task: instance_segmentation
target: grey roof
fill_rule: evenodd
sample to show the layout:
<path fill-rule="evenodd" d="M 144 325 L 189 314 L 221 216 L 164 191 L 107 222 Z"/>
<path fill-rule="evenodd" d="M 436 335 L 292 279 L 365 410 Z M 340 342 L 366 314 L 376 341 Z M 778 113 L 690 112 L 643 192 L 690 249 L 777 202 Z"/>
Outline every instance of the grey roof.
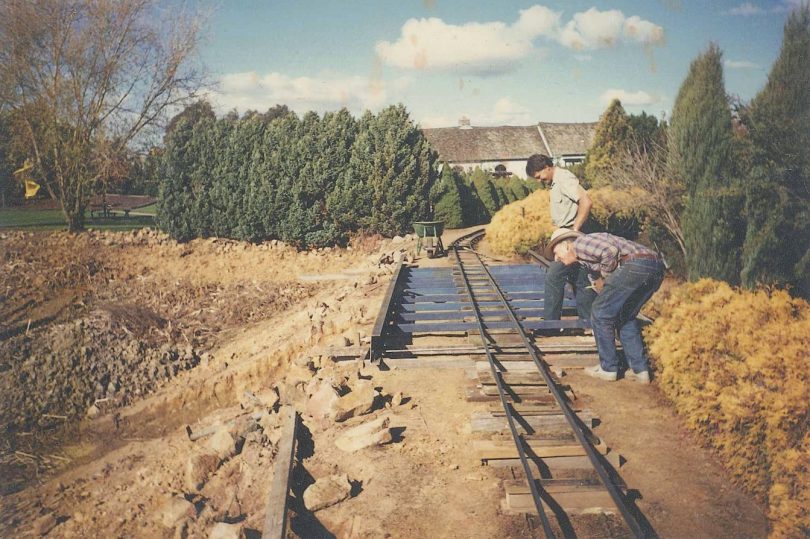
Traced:
<path fill-rule="evenodd" d="M 422 129 L 425 135 L 434 150 L 438 151 L 441 159 L 451 162 L 469 162 L 495 160 L 514 160 L 525 159 L 535 153 L 542 153 L 546 151 L 541 137 L 536 126 L 517 127 L 513 126 L 500 126 L 502 127 L 440 128 Z"/>
<path fill-rule="evenodd" d="M 597 123 L 557 123 L 539 122 L 538 124 L 542 131 L 550 150 L 554 157 L 566 155 L 584 155 L 592 143 L 594 138 Z"/>
<path fill-rule="evenodd" d="M 441 159 L 450 162 L 466 162 L 516 160 L 524 160 L 536 153 L 551 154 L 552 157 L 585 154 L 593 140 L 596 123 L 552 123 L 542 122 L 532 126 L 470 127 L 427 128 L 423 131 L 432 148 L 438 152 Z M 542 129 L 543 137 L 539 132 L 538 126 Z M 544 143 L 543 136 L 548 144 Z"/>

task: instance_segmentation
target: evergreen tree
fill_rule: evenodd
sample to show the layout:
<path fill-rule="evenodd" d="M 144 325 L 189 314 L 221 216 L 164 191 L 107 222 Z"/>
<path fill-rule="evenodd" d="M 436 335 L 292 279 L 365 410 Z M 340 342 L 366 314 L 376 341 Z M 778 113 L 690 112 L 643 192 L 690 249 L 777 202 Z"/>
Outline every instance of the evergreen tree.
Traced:
<path fill-rule="evenodd" d="M 471 226 L 488 223 L 490 219 L 490 215 L 485 205 L 482 200 L 474 181 L 472 172 L 468 172 L 464 174 L 461 188 L 462 206 L 464 213 L 465 226 Z"/>
<path fill-rule="evenodd" d="M 611 181 L 610 173 L 612 162 L 622 156 L 632 135 L 632 129 L 626 112 L 618 99 L 614 99 L 602 115 L 596 129 L 593 142 L 587 154 L 585 164 L 585 178 L 591 187 L 600 187 L 610 185 Z"/>
<path fill-rule="evenodd" d="M 631 130 L 630 132 L 632 139 L 639 148 L 644 151 L 655 151 L 656 147 L 666 141 L 664 133 L 665 127 L 664 121 L 660 123 L 655 116 L 649 115 L 642 111 L 639 115 L 630 114 L 628 118 L 628 122 Z"/>
<path fill-rule="evenodd" d="M 492 183 L 495 187 L 495 191 L 498 195 L 498 208 L 499 210 L 511 202 L 508 195 L 506 193 L 506 189 L 504 189 L 504 185 L 503 181 L 493 181 Z"/>
<path fill-rule="evenodd" d="M 770 72 L 766 86 L 754 99 L 745 118 L 753 148 L 751 173 L 746 179 L 746 205 L 747 227 L 743 255 L 742 282 L 751 288 L 759 282 L 795 286 L 794 291 L 806 298 L 810 297 L 810 184 L 810 9 L 806 4 L 790 15 L 785 25 L 781 52 Z"/>
<path fill-rule="evenodd" d="M 709 277 L 733 283 L 739 282 L 740 256 L 744 228 L 740 218 L 742 203 L 737 175 L 731 113 L 724 86 L 720 49 L 712 43 L 706 51 L 693 61 L 686 79 L 681 86 L 674 106 L 668 140 L 668 168 L 672 176 L 681 180 L 686 187 L 687 197 L 682 219 L 688 277 L 692 280 Z"/>
<path fill-rule="evenodd" d="M 429 218 L 429 192 L 436 175 L 436 154 L 431 149 L 421 130 L 413 123 L 402 104 L 385 108 L 368 123 L 367 138 L 353 148 L 353 173 L 358 174 L 357 166 L 361 166 L 365 174 L 361 173 L 361 177 L 367 178 L 371 199 L 371 213 L 368 217 L 368 230 L 388 236 L 405 233 L 411 229 L 411 222 Z M 367 159 L 366 163 L 358 163 L 358 159 Z"/>
<path fill-rule="evenodd" d="M 162 181 L 160 186 L 157 207 L 157 221 L 159 226 L 179 241 L 186 241 L 195 237 L 208 235 L 209 207 L 209 171 L 214 165 L 210 151 L 210 132 L 215 128 L 215 121 L 209 117 L 185 117 L 178 121 L 173 131 L 167 136 L 162 168 Z"/>
<path fill-rule="evenodd" d="M 366 110 L 363 116 L 356 122 L 354 139 L 349 150 L 349 163 L 347 169 L 337 177 L 334 189 L 327 198 L 327 206 L 330 217 L 339 233 L 344 235 L 362 230 L 369 230 L 372 205 L 371 188 L 369 182 L 374 170 L 371 156 L 377 151 L 376 146 L 377 140 L 371 136 L 372 125 L 375 121 L 374 115 Z"/>
<path fill-rule="evenodd" d="M 527 182 L 513 175 L 508 181 L 506 189 L 507 189 L 507 195 L 510 199 L 510 202 L 520 200 L 526 197 L 531 192 L 527 186 Z"/>
<path fill-rule="evenodd" d="M 496 189 L 491 179 L 491 175 L 481 169 L 477 166 L 470 175 L 470 180 L 485 210 L 484 215 L 484 222 L 489 222 L 491 216 L 495 214 L 501 206 L 499 197 Z"/>
<path fill-rule="evenodd" d="M 440 179 L 436 182 L 435 187 L 432 192 L 432 198 L 437 201 L 434 206 L 434 219 L 444 221 L 446 228 L 462 228 L 464 225 L 464 217 L 462 205 L 461 194 L 459 185 L 461 181 L 458 176 L 446 162 L 442 169 L 442 173 Z"/>

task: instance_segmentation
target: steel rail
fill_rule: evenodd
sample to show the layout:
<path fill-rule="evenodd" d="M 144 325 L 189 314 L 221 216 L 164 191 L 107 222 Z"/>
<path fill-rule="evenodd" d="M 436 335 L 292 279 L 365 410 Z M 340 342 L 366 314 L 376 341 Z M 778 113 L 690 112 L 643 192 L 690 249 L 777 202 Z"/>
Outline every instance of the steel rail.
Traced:
<path fill-rule="evenodd" d="M 483 325 L 482 316 L 474 299 L 474 293 L 470 284 L 465 268 L 458 251 L 460 247 L 454 242 L 452 249 L 466 288 L 475 306 L 474 311 L 480 336 L 489 362 L 490 370 L 497 387 L 499 396 L 523 469 L 527 479 L 534 503 L 540 517 L 546 537 L 553 539 L 555 536 L 551 528 L 550 522 L 544 510 L 540 492 L 537 483 L 534 479 L 526 454 L 523 436 L 518 433 L 512 413 L 512 407 L 506 398 L 502 372 L 495 368 L 495 360 L 490 349 Z M 490 277 L 491 285 L 496 286 L 494 282 Z"/>
<path fill-rule="evenodd" d="M 623 497 L 617 486 L 613 482 L 595 450 L 588 440 L 575 414 L 564 398 L 548 371 L 542 363 L 511 307 L 486 266 L 480 259 L 479 255 L 473 249 L 469 249 L 479 262 L 482 268 L 486 273 L 503 304 L 506 308 L 511 319 L 533 361 L 544 379 L 549 390 L 555 398 L 578 441 L 585 451 L 600 480 L 635 537 L 642 538 L 647 536 L 638 521 L 627 506 Z M 474 233 L 463 236 L 457 242 L 461 240 L 468 241 L 468 237 L 472 237 L 479 233 L 473 240 L 478 241 L 483 235 L 483 231 L 478 231 Z M 458 250 L 461 246 L 455 243 L 451 245 L 459 263 Z"/>

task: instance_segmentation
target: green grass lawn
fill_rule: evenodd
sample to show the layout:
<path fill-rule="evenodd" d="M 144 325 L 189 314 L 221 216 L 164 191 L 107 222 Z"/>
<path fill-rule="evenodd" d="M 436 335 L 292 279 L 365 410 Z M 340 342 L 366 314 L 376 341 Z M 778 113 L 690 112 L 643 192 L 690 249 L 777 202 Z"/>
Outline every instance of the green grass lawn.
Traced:
<path fill-rule="evenodd" d="M 59 210 L 7 209 L 0 209 L 0 229 L 43 230 L 66 230 L 66 225 L 63 213 Z M 85 227 L 97 230 L 119 230 L 124 231 L 155 226 L 154 212 L 155 204 L 134 210 L 137 213 L 146 213 L 150 215 L 131 215 L 125 218 L 121 212 L 117 212 L 117 216 L 104 218 L 100 217 L 90 218 L 88 214 L 85 220 Z"/>
<path fill-rule="evenodd" d="M 157 205 L 158 204 L 154 203 L 149 205 L 141 207 L 135 208 L 131 212 L 138 213 L 148 214 L 155 217 L 156 213 L 156 209 Z"/>

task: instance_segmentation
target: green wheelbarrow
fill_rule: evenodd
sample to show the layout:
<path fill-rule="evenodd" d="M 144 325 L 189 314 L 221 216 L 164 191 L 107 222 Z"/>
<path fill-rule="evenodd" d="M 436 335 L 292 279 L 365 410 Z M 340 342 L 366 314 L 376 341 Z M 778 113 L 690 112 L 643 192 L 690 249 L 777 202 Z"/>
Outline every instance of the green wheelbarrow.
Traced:
<path fill-rule="evenodd" d="M 443 255 L 445 251 L 441 239 L 441 234 L 443 233 L 444 221 L 425 221 L 421 222 L 414 222 L 413 225 L 414 230 L 417 235 L 417 246 L 416 253 L 418 257 L 423 246 L 426 251 L 429 258 L 434 258 Z"/>

